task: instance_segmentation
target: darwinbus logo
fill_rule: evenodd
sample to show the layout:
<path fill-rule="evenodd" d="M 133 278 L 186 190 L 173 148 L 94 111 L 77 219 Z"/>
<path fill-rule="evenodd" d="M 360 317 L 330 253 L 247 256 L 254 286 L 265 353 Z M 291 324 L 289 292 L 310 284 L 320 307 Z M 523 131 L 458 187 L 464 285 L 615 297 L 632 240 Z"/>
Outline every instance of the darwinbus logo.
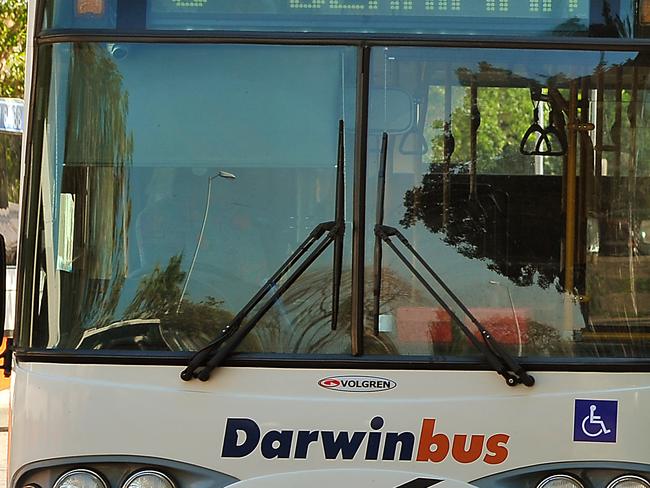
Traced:
<path fill-rule="evenodd" d="M 409 431 L 399 432 L 383 432 L 384 418 L 377 416 L 370 421 L 370 430 L 335 432 L 331 430 L 270 430 L 262 434 L 260 427 L 254 420 L 246 418 L 228 418 L 226 422 L 222 451 L 222 458 L 243 458 L 258 450 L 265 459 L 307 459 L 314 450 L 322 451 L 326 460 L 344 459 L 349 460 L 360 458 L 367 460 L 432 462 L 438 463 L 451 459 L 459 463 L 470 463 L 480 460 L 486 464 L 495 465 L 503 463 L 508 457 L 509 452 L 506 446 L 510 438 L 507 434 L 479 435 L 435 433 L 436 419 L 423 419 L 419 435 Z"/>
<path fill-rule="evenodd" d="M 352 392 L 373 392 L 386 391 L 394 388 L 398 385 L 396 382 L 385 378 L 368 376 L 337 376 L 321 379 L 317 384 L 324 388 L 337 391 Z"/>

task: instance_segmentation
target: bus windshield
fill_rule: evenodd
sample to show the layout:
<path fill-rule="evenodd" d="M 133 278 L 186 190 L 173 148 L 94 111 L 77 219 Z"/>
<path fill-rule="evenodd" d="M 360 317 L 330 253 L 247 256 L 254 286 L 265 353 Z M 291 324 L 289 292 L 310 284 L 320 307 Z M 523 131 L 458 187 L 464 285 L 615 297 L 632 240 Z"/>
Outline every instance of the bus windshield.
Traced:
<path fill-rule="evenodd" d="M 38 105 L 45 120 L 40 138 L 41 238 L 32 328 L 21 337 L 22 347 L 59 350 L 197 351 L 214 337 L 318 224 L 334 218 L 338 120 L 345 120 L 346 220 L 339 328 L 331 330 L 332 255 L 326 251 L 270 310 L 239 347 L 240 352 L 296 354 L 350 354 L 352 284 L 351 267 L 357 253 L 364 252 L 365 354 L 415 358 L 470 359 L 480 355 L 400 259 L 385 246 L 380 280 L 375 280 L 373 253 L 377 182 L 382 134 L 387 134 L 385 223 L 398 229 L 488 330 L 512 355 L 530 358 L 648 358 L 647 335 L 650 324 L 650 143 L 647 118 L 649 59 L 638 52 L 376 46 L 371 49 L 366 132 L 356 126 L 358 50 L 344 46 L 68 42 L 43 46 Z M 365 215 L 365 247 L 352 248 L 352 210 Z M 353 187 L 365 173 L 366 200 L 353 199 Z M 367 159 L 355 160 L 355 140 L 367 145 Z M 372 307 L 373 283 L 381 286 L 378 312 Z"/>

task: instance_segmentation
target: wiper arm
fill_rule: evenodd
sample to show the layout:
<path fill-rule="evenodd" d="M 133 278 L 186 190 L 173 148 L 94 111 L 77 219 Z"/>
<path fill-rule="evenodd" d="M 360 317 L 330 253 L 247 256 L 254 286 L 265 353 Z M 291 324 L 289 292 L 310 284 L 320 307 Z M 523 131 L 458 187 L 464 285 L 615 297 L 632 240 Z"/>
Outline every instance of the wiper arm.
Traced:
<path fill-rule="evenodd" d="M 483 352 L 490 366 L 505 379 L 508 385 L 515 386 L 520 383 L 530 387 L 534 385 L 535 380 L 494 338 L 491 334 L 469 310 L 427 263 L 424 259 L 412 246 L 403 234 L 396 228 L 384 225 L 377 225 L 374 233 L 382 240 L 387 243 L 399 258 L 425 288 L 450 316 L 475 347 Z M 483 342 L 477 339 L 453 310 L 431 286 L 428 282 L 391 240 L 394 235 L 411 253 L 452 299 L 455 303 L 479 330 Z"/>
<path fill-rule="evenodd" d="M 375 250 L 375 270 L 381 267 L 381 261 L 377 262 L 377 257 L 381 258 L 381 249 L 377 254 L 377 240 L 381 248 L 381 241 L 385 242 L 431 295 L 443 308 L 475 347 L 483 353 L 490 366 L 499 374 L 503 376 L 509 386 L 514 386 L 521 384 L 530 387 L 534 385 L 535 380 L 493 337 L 490 333 L 470 311 L 415 249 L 404 235 L 397 229 L 383 224 L 383 212 L 378 212 L 378 222 L 375 227 L 375 234 L 377 238 Z M 464 323 L 399 249 L 390 238 L 395 236 L 434 279 L 438 284 L 470 320 L 480 332 L 482 342 L 477 339 Z M 387 133 L 383 134 L 380 166 L 377 204 L 381 203 L 383 207 L 387 151 Z M 375 325 L 378 320 L 378 305 L 381 282 L 375 274 Z"/>
<path fill-rule="evenodd" d="M 343 208 L 344 191 L 343 178 L 344 172 L 343 149 L 344 124 L 339 120 L 336 196 L 335 220 L 318 224 L 301 244 L 264 284 L 259 290 L 235 316 L 214 340 L 193 355 L 187 366 L 181 373 L 181 377 L 185 382 L 197 377 L 202 381 L 207 381 L 212 371 L 220 365 L 237 347 L 260 320 L 292 285 L 318 258 L 333 241 L 335 243 L 334 262 L 334 285 L 332 328 L 335 328 L 338 315 L 338 303 L 340 292 L 342 257 L 342 246 L 344 233 Z M 246 317 L 253 311 L 272 290 L 276 290 L 263 304 L 251 319 L 242 326 Z M 280 286 L 277 285 L 283 277 L 300 262 L 298 266 Z M 314 244 L 321 241 L 301 263 L 300 261 Z M 337 254 L 337 245 L 341 245 L 340 254 Z"/>

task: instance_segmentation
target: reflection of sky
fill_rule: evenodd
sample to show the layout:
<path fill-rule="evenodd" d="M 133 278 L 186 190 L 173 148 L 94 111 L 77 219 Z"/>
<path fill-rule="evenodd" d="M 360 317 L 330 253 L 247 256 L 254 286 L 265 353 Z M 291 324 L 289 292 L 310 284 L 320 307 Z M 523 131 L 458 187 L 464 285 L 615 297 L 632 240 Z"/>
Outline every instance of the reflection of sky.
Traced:
<path fill-rule="evenodd" d="M 522 78 L 545 85 L 550 78 L 569 79 L 592 76 L 600 65 L 605 69 L 625 64 L 636 58 L 637 52 L 568 51 L 489 49 L 452 49 L 444 50 L 424 48 L 389 48 L 385 54 L 395 59 L 395 63 L 416 61 L 429 63 L 427 67 L 435 78 L 437 72 L 439 77 L 438 84 L 445 85 L 447 73 L 456 73 L 460 70 L 475 73 L 482 72 L 481 65 L 488 65 L 495 71 L 507 72 L 514 78 Z M 457 76 L 452 76 L 451 83 L 457 85 L 458 81 Z"/>
<path fill-rule="evenodd" d="M 123 76 L 124 89 L 129 93 L 128 125 L 134 134 L 134 164 L 142 166 L 227 166 L 320 167 L 332 165 L 336 160 L 337 121 L 345 115 L 350 130 L 354 120 L 353 105 L 349 103 L 344 115 L 341 110 L 347 99 L 353 102 L 356 86 L 354 72 L 356 66 L 354 49 L 343 47 L 310 47 L 217 45 L 142 45 L 124 44 L 126 56 L 117 61 Z M 346 91 L 345 96 L 340 95 L 343 85 Z"/>
<path fill-rule="evenodd" d="M 196 302 L 211 296 L 225 301 L 225 307 L 235 313 L 319 222 L 334 218 L 333 187 L 337 148 L 338 120 L 346 118 L 346 161 L 353 160 L 356 50 L 345 47 L 310 47 L 217 45 L 107 45 L 106 50 L 120 49 L 123 57 L 115 58 L 129 96 L 128 125 L 134 136 L 133 175 L 133 215 L 129 232 L 131 277 L 126 282 L 117 315 L 129 305 L 139 282 L 158 266 L 164 270 L 171 256 L 183 254 L 181 269 L 187 273 L 195 251 L 196 263 L 188 282 L 186 298 Z M 206 201 L 209 177 L 224 169 L 237 175 L 235 180 L 214 179 L 203 238 L 196 252 Z M 353 166 L 348 163 L 346 180 L 352 182 Z M 347 186 L 351 198 L 352 185 Z"/>

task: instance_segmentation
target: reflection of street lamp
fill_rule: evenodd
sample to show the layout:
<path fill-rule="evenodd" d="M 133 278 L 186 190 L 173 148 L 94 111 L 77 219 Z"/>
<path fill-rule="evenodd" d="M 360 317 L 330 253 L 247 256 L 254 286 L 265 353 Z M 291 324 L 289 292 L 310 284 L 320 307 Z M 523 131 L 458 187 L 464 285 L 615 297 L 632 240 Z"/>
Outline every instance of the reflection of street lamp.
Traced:
<path fill-rule="evenodd" d="M 491 280 L 488 282 L 492 285 L 503 287 L 506 289 L 510 302 L 517 330 L 519 347 L 518 350 L 518 356 L 522 356 L 522 346 L 523 348 L 521 329 L 518 320 L 513 300 L 509 287 L 504 285 L 497 281 Z"/>
<path fill-rule="evenodd" d="M 208 189 L 206 197 L 206 202 L 203 219 L 192 261 L 178 302 L 176 313 L 179 313 L 184 295 L 185 295 L 201 244 L 204 231 L 207 220 L 210 202 L 212 181 L 216 178 L 220 177 L 221 178 L 234 180 L 237 177 L 233 174 L 225 171 L 219 171 L 218 173 L 208 178 Z"/>

